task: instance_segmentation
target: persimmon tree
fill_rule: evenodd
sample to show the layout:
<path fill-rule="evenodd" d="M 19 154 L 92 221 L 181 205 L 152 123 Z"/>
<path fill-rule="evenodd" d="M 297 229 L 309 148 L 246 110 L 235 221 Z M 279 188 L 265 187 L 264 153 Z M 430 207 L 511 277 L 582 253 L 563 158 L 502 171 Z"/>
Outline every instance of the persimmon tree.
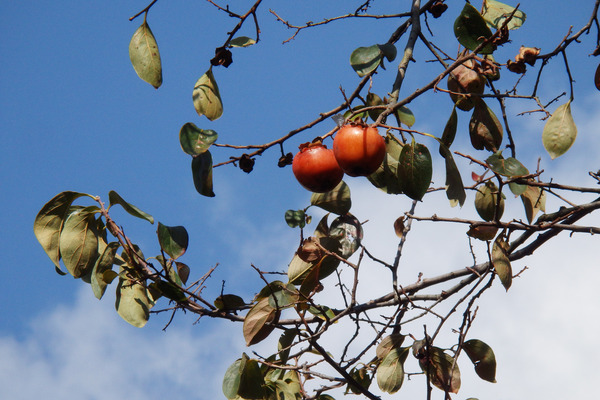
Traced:
<path fill-rule="evenodd" d="M 578 221 L 600 209 L 600 175 L 591 171 L 589 187 L 577 187 L 547 177 L 540 165 L 524 165 L 517 157 L 521 139 L 510 130 L 515 117 L 507 105 L 515 100 L 527 105 L 520 117 L 546 120 L 539 139 L 553 160 L 567 152 L 577 137 L 577 128 L 570 109 L 575 100 L 574 81 L 569 65 L 570 46 L 586 46 L 593 56 L 600 54 L 599 0 L 578 3 L 590 15 L 586 25 L 569 29 L 552 50 L 543 54 L 535 45 L 535 31 L 528 47 L 512 44 L 509 34 L 516 29 L 527 29 L 526 10 L 494 0 L 466 1 L 409 0 L 388 5 L 389 14 L 371 14 L 371 0 L 335 17 L 300 25 L 257 0 L 243 13 L 209 0 L 216 13 L 227 13 L 235 22 L 224 43 L 215 43 L 215 54 L 191 91 L 193 102 L 204 129 L 191 122 L 184 123 L 179 134 L 181 148 L 191 159 L 193 183 L 200 196 L 215 197 L 212 168 L 238 167 L 249 174 L 263 152 L 281 152 L 277 168 L 291 169 L 295 152 L 283 151 L 289 138 L 307 136 L 310 128 L 321 127 L 321 137 L 304 137 L 304 148 L 330 146 L 340 127 L 349 125 L 376 132 L 385 139 L 385 155 L 375 172 L 347 179 L 366 179 L 372 184 L 372 190 L 410 198 L 413 206 L 391 224 L 399 237 L 394 259 L 383 260 L 363 245 L 363 222 L 369 215 L 353 215 L 351 193 L 344 180 L 313 194 L 305 208 L 286 211 L 282 204 L 282 221 L 298 231 L 299 240 L 289 244 L 290 260 L 286 273 L 275 276 L 252 265 L 264 284 L 252 299 L 226 292 L 213 299 L 202 294 L 214 270 L 196 271 L 182 260 L 190 241 L 185 227 L 157 224 L 158 254 L 149 257 L 149 250 L 137 247 L 134 236 L 110 215 L 113 207 L 120 206 L 132 216 L 154 223 L 154 218 L 111 190 L 107 198 L 73 191 L 60 192 L 41 209 L 34 222 L 35 235 L 61 275 L 69 274 L 90 285 L 94 295 L 100 300 L 111 283 L 116 291 L 116 311 L 128 323 L 142 328 L 154 312 L 184 310 L 197 316 L 230 320 L 243 325 L 243 339 L 249 348 L 262 341 L 272 341 L 272 355 L 242 354 L 223 374 L 223 393 L 227 399 L 330 399 L 341 394 L 359 394 L 373 400 L 400 391 L 406 375 L 422 375 L 426 399 L 439 389 L 447 400 L 461 388 L 460 368 L 473 368 L 481 379 L 495 383 L 496 359 L 485 339 L 472 337 L 468 333 L 475 320 L 478 300 L 495 284 L 508 290 L 516 273 L 510 264 L 533 254 L 560 233 L 600 234 L 600 226 L 578 225 Z M 227 117 L 213 69 L 228 67 L 245 47 L 260 45 L 262 18 L 274 18 L 293 33 L 284 44 L 292 47 L 303 31 L 364 17 L 397 21 L 394 31 L 380 31 L 381 42 L 355 49 L 348 57 L 357 77 L 350 90 L 340 90 L 338 102 L 315 119 L 261 145 L 230 144 L 210 128 L 210 121 Z M 444 274 L 403 282 L 397 277 L 404 247 L 410 245 L 410 230 L 414 223 L 454 224 L 469 240 L 482 243 L 484 261 L 462 266 L 448 265 Z M 128 52 L 138 77 L 159 89 L 163 73 L 158 45 L 147 21 L 155 0 L 130 20 L 144 19 L 131 38 Z M 422 116 L 412 113 L 410 103 L 421 96 L 446 96 L 448 107 L 436 114 L 448 119 L 442 132 L 427 132 L 419 128 Z M 416 207 L 437 192 L 444 192 L 453 207 L 474 207 L 480 219 L 464 219 L 451 215 L 417 215 Z M 359 273 L 369 267 L 389 271 L 389 292 L 365 301 L 358 301 Z M 546 83 L 545 67 L 553 62 L 563 67 L 570 91 L 543 98 L 538 89 Z M 453 48 L 440 48 L 428 23 L 433 18 L 446 18 L 449 33 L 457 39 Z M 430 72 L 429 83 L 409 93 L 403 92 L 403 83 L 415 68 Z M 337 330 L 335 340 L 344 344 L 341 351 L 330 350 L 331 330 L 338 323 L 348 324 L 342 338 Z M 372 83 L 386 76 L 395 78 L 387 94 L 372 92 Z M 444 185 L 431 183 L 436 157 L 445 165 Z M 526 219 L 503 218 L 505 208 L 524 207 Z M 506 61 L 494 58 L 499 47 L 514 49 L 514 59 Z M 547 211 L 545 204 L 547 196 L 556 196 L 565 206 Z M 338 297 L 343 308 L 322 303 L 323 293 Z M 454 331 L 454 343 L 439 343 L 440 331 Z M 457 135 L 468 135 L 470 146 L 453 147 Z M 404 370 L 408 357 L 416 358 L 421 370 Z M 328 212 L 320 221 L 311 224 L 314 207 Z M 240 36 L 243 25 L 254 26 L 255 37 Z M 450 315 L 463 315 L 459 326 L 447 326 Z M 473 168 L 460 171 L 456 159 L 467 159 Z M 325 167 L 310 179 L 331 179 Z M 458 124 L 461 113 L 469 118 L 469 124 Z M 356 149 L 356 143 L 347 142 L 346 149 Z M 591 196 L 584 202 L 570 199 Z M 594 83 L 600 89 L 599 72 Z M 466 202 L 468 192 L 475 202 Z"/>

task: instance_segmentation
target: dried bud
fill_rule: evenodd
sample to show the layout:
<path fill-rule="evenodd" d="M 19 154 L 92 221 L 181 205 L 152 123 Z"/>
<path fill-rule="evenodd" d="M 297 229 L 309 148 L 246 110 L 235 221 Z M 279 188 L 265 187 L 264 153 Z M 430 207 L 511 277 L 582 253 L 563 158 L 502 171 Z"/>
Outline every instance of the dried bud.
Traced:
<path fill-rule="evenodd" d="M 507 66 L 508 70 L 514 73 L 520 74 L 524 74 L 526 71 L 526 66 L 523 61 L 515 62 L 511 61 L 513 60 L 508 60 L 507 62 Z"/>
<path fill-rule="evenodd" d="M 224 47 L 220 47 L 215 49 L 215 57 L 210 61 L 212 66 L 222 65 L 227 68 L 233 61 L 232 59 L 232 55 L 231 51 L 230 51 Z"/>
<path fill-rule="evenodd" d="M 255 165 L 255 160 L 251 158 L 248 154 L 243 154 L 239 161 L 239 166 L 241 170 L 247 173 L 250 173 L 253 169 L 254 163 Z"/>
<path fill-rule="evenodd" d="M 447 10 L 448 6 L 444 3 L 441 1 L 437 1 L 430 6 L 429 11 L 432 15 L 434 18 L 438 18 Z"/>
<path fill-rule="evenodd" d="M 534 66 L 536 59 L 540 52 L 540 48 L 534 48 L 521 46 L 519 53 L 515 58 L 516 63 L 517 62 L 524 62 L 530 65 L 530 66 Z"/>
<path fill-rule="evenodd" d="M 290 152 L 285 155 L 281 156 L 278 161 L 278 167 L 282 168 L 293 163 L 293 154 Z"/>

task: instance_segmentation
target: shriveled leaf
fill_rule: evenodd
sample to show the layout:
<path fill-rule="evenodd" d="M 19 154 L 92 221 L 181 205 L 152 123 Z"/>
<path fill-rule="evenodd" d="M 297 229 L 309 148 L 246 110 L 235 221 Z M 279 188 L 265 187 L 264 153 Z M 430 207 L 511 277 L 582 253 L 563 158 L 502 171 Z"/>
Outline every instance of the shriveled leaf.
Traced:
<path fill-rule="evenodd" d="M 91 279 L 91 284 L 93 292 L 96 298 L 101 299 L 105 292 L 107 286 L 112 280 L 106 282 L 105 278 L 109 278 L 111 274 L 107 271 L 112 271 L 112 268 L 117 250 L 120 245 L 118 242 L 111 242 L 106 247 L 99 258 L 97 260 L 92 270 Z"/>
<path fill-rule="evenodd" d="M 287 210 L 285 213 L 285 220 L 288 225 L 292 228 L 299 227 L 304 228 L 306 224 L 306 216 L 304 210 Z"/>
<path fill-rule="evenodd" d="M 469 3 L 466 3 L 461 13 L 454 22 L 454 33 L 459 43 L 469 50 L 473 51 L 486 40 L 492 37 L 492 33 L 485 20 L 476 8 Z M 488 43 L 479 50 L 479 53 L 484 54 L 492 54 L 496 46 L 491 43 Z"/>
<path fill-rule="evenodd" d="M 435 347 L 430 347 L 428 356 L 419 359 L 419 363 L 423 372 L 428 374 L 431 384 L 444 391 L 447 391 L 451 393 L 458 393 L 461 385 L 460 373 L 459 368 L 452 357 L 444 352 L 442 349 Z"/>
<path fill-rule="evenodd" d="M 229 46 L 232 47 L 247 47 L 252 45 L 256 43 L 256 40 L 246 36 L 240 36 L 233 39 L 229 42 Z"/>
<path fill-rule="evenodd" d="M 577 134 L 577 128 L 571 113 L 570 100 L 568 102 L 558 107 L 547 121 L 543 130 L 542 137 L 543 145 L 553 160 L 554 159 L 566 153 L 575 141 Z"/>
<path fill-rule="evenodd" d="M 404 370 L 403 365 L 409 353 L 409 347 L 403 348 L 392 348 L 384 357 L 377 369 L 377 373 L 376 375 L 379 388 L 384 392 L 392 394 L 398 391 L 402 385 L 404 377 Z"/>
<path fill-rule="evenodd" d="M 482 379 L 494 383 L 496 382 L 495 376 L 496 372 L 496 361 L 494 353 L 490 346 L 478 339 L 471 339 L 463 343 L 463 349 L 473 363 L 477 374 Z"/>
<path fill-rule="evenodd" d="M 333 213 L 340 215 L 346 214 L 351 209 L 351 196 L 349 186 L 343 181 L 331 191 L 323 193 L 313 193 L 311 197 L 311 204 Z"/>
<path fill-rule="evenodd" d="M 115 306 L 118 313 L 125 321 L 134 326 L 140 328 L 144 326 L 149 319 L 150 311 L 153 305 L 153 301 L 151 299 L 147 288 L 133 280 L 120 277 L 116 292 L 116 299 Z"/>
<path fill-rule="evenodd" d="M 469 125 L 469 131 L 472 145 L 475 149 L 480 150 L 486 149 L 494 152 L 498 150 L 502 142 L 503 134 L 503 129 L 500 122 L 492 110 L 487 105 L 484 101 L 480 100 L 475 102 L 475 105 Z"/>
<path fill-rule="evenodd" d="M 189 241 L 189 237 L 186 229 L 182 226 L 166 226 L 159 222 L 157 232 L 159 242 L 162 250 L 163 250 L 174 259 L 178 258 L 184 254 L 187 249 Z"/>
<path fill-rule="evenodd" d="M 362 77 L 375 70 L 381 62 L 384 55 L 380 45 L 373 45 L 368 47 L 359 47 L 352 52 L 350 58 L 350 63 L 352 67 L 359 76 Z"/>
<path fill-rule="evenodd" d="M 279 312 L 270 305 L 269 298 L 264 298 L 259 301 L 250 309 L 245 318 L 243 324 L 243 332 L 247 347 L 264 340 L 274 329 L 274 326 L 270 325 L 270 323 L 276 321 L 279 316 Z"/>
<path fill-rule="evenodd" d="M 193 94 L 193 101 L 196 111 L 200 116 L 205 115 L 209 120 L 213 121 L 221 117 L 223 112 L 223 106 L 217 83 L 212 72 L 212 67 L 208 69 L 206 73 L 199 78 L 194 87 Z"/>
<path fill-rule="evenodd" d="M 508 17 L 512 14 L 515 9 L 515 7 L 502 3 L 496 0 L 484 0 L 483 5 L 483 11 L 482 16 L 491 28 L 500 29 Z M 507 29 L 513 30 L 522 26 L 526 19 L 526 14 L 520 10 L 517 10 L 514 14 L 512 18 L 507 24 Z"/>
<path fill-rule="evenodd" d="M 126 212 L 135 217 L 140 218 L 146 220 L 152 224 L 154 223 L 153 217 L 149 214 L 144 212 L 137 207 L 127 202 L 116 192 L 111 190 L 109 193 L 109 203 L 111 207 L 116 204 L 120 205 L 124 208 Z"/>
<path fill-rule="evenodd" d="M 58 273 L 62 273 L 60 266 L 60 256 L 59 243 L 60 233 L 65 219 L 68 215 L 69 209 L 74 200 L 85 195 L 94 198 L 88 194 L 69 191 L 59 193 L 44 205 L 35 218 L 33 229 L 36 237 L 46 253 L 54 264 Z"/>
<path fill-rule="evenodd" d="M 197 156 L 193 157 L 191 166 L 192 170 L 194 184 L 197 191 L 200 194 L 207 197 L 214 197 L 212 174 L 212 156 L 208 150 Z"/>
<path fill-rule="evenodd" d="M 66 268 L 71 275 L 77 279 L 90 274 L 98 257 L 98 246 L 99 234 L 96 228 L 95 214 L 100 210 L 95 205 L 83 208 L 77 208 L 71 213 L 67 217 L 62 227 L 59 243 L 60 253 L 61 257 Z"/>
<path fill-rule="evenodd" d="M 155 37 L 146 21 L 144 21 L 140 27 L 135 31 L 129 45 L 129 54 L 131 62 L 137 74 L 141 79 L 150 84 L 157 89 L 162 85 L 162 69 L 160 55 Z"/>
<path fill-rule="evenodd" d="M 429 151 L 426 146 L 413 141 L 412 144 L 403 146 L 399 161 L 398 169 L 398 173 L 403 193 L 412 199 L 417 200 L 421 200 L 430 185 L 432 176 L 432 159 Z"/>
<path fill-rule="evenodd" d="M 512 268 L 508 256 L 507 252 L 509 245 L 504 239 L 502 234 L 495 239 L 492 249 L 492 263 L 497 274 L 502 284 L 507 291 L 509 289 L 512 283 Z"/>
<path fill-rule="evenodd" d="M 484 221 L 491 221 L 497 219 L 499 220 L 502 216 L 504 211 L 504 198 L 495 184 L 491 181 L 487 181 L 484 185 L 478 187 L 475 199 L 475 207 L 477 212 Z"/>
<path fill-rule="evenodd" d="M 393 224 L 395 233 L 398 238 L 402 238 L 404 236 L 405 224 L 404 225 L 405 218 L 406 217 L 402 216 L 396 219 Z"/>
<path fill-rule="evenodd" d="M 525 185 L 526 189 L 520 196 L 524 206 L 528 222 L 532 223 L 536 216 L 539 211 L 545 209 L 545 205 L 546 195 L 544 190 L 538 187 Z"/>
<path fill-rule="evenodd" d="M 199 129 L 195 124 L 188 122 L 181 127 L 179 134 L 179 138 L 181 147 L 184 152 L 192 156 L 196 156 L 203 153 L 217 140 L 218 136 L 216 131 Z"/>
<path fill-rule="evenodd" d="M 359 248 L 363 237 L 363 231 L 361 223 L 357 218 L 350 214 L 346 214 L 338 217 L 331 224 L 329 233 L 331 238 L 333 238 L 341 245 L 340 254 L 343 257 L 347 259 Z M 336 251 L 333 247 L 337 244 L 332 242 L 329 246 L 326 241 L 322 244 L 332 251 Z"/>
<path fill-rule="evenodd" d="M 390 135 L 387 135 L 385 139 L 386 145 L 386 156 L 382 163 L 374 173 L 368 176 L 368 180 L 376 187 L 389 194 L 401 194 L 402 190 L 400 181 L 398 168 L 399 160 L 403 145 Z"/>

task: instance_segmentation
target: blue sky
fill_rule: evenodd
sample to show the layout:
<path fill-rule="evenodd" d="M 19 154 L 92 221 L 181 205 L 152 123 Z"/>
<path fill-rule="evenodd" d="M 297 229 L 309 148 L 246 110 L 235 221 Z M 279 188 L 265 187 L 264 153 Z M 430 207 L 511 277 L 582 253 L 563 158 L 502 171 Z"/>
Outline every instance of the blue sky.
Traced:
<path fill-rule="evenodd" d="M 88 286 L 69 277 L 59 277 L 32 233 L 33 219 L 43 204 L 60 191 L 73 190 L 106 197 L 111 189 L 167 225 L 185 225 L 190 235 L 190 249 L 184 257 L 196 279 L 219 263 L 204 293 L 207 298 L 218 296 L 223 279 L 229 292 L 241 291 L 249 297 L 263 285 L 250 266 L 250 262 L 266 270 L 285 270 L 298 243 L 298 233 L 283 223 L 284 210 L 305 208 L 311 195 L 296 183 L 289 168 L 277 169 L 278 150 L 273 149 L 257 159 L 255 171 L 248 175 L 230 165 L 214 170 L 216 198 L 199 197 L 192 184 L 189 157 L 179 149 L 178 130 L 187 121 L 218 132 L 221 144 L 260 144 L 279 137 L 342 103 L 339 86 L 350 92 L 359 80 L 347 62 L 352 49 L 386 41 L 395 26 L 395 21 L 360 21 L 355 25 L 342 22 L 302 32 L 290 44 L 280 44 L 294 32 L 276 22 L 268 7 L 298 24 L 344 13 L 362 3 L 305 1 L 303 5 L 265 3 L 260 13 L 261 42 L 247 49 L 234 49 L 234 64 L 213 70 L 224 101 L 225 115 L 213 123 L 195 114 L 191 95 L 194 82 L 205 72 L 214 53 L 236 21 L 215 10 L 208 2 L 157 2 L 147 19 L 157 38 L 163 62 L 164 85 L 157 91 L 139 79 L 131 67 L 127 51 L 129 39 L 142 20 L 129 21 L 147 2 L 39 2 L 0 2 L 0 118 L 3 144 L 0 149 L 2 279 L 0 283 L 0 397 L 14 399 L 71 399 L 160 398 L 174 390 L 172 398 L 218 398 L 224 369 L 246 349 L 238 326 L 225 322 L 203 320 L 194 326 L 195 316 L 180 314 L 166 332 L 161 331 L 169 316 L 154 316 L 143 330 L 128 326 L 114 311 L 112 294 L 98 303 Z M 493 346 L 499 359 L 498 385 L 480 382 L 466 370 L 460 398 L 472 396 L 484 398 L 590 398 L 598 350 L 592 346 L 599 327 L 597 237 L 577 235 L 570 239 L 565 235 L 534 257 L 518 265 L 531 267 L 506 295 L 499 286 L 481 301 L 481 311 L 472 332 Z M 586 171 L 598 169 L 597 152 L 600 147 L 600 95 L 592 83 L 598 60 L 593 57 L 595 31 L 578 46 L 569 47 L 570 66 L 576 81 L 573 112 L 580 134 L 570 152 L 552 162 L 541 146 L 542 122 L 535 117 L 517 119 L 512 127 L 516 138 L 524 144 L 518 158 L 532 170 L 539 156 L 548 175 L 575 184 L 593 184 Z M 510 34 L 513 42 L 498 51 L 498 61 L 513 58 L 521 44 L 551 50 L 573 24 L 575 31 L 587 21 L 593 1 L 567 2 L 554 0 L 522 2 L 528 18 L 522 30 Z M 424 222 L 414 229 L 404 256 L 406 279 L 412 283 L 418 271 L 429 274 L 470 264 L 466 239 L 448 240 L 458 234 L 447 226 L 432 227 Z M 385 196 L 359 178 L 348 178 L 353 195 L 353 213 L 366 221 L 366 245 L 385 257 L 393 257 L 396 241 L 390 223 L 410 207 L 407 198 Z M 444 93 L 418 99 L 410 106 L 417 118 L 416 129 L 439 134 L 452 106 Z M 153 226 L 116 210 L 113 215 L 148 256 L 158 253 Z M 561 60 L 556 58 L 548 68 L 539 93 L 546 101 L 569 88 Z M 440 20 L 429 19 L 437 43 L 452 53 L 456 47 L 449 27 L 463 4 L 457 1 Z M 417 208 L 421 215 L 473 216 L 472 194 L 463 209 L 450 209 L 443 195 Z M 331 120 L 285 143 L 286 152 L 334 127 Z M 403 94 L 427 83 L 433 74 L 411 67 Z M 392 65 L 374 81 L 373 91 L 384 96 L 394 80 Z M 365 287 L 386 291 L 384 272 L 368 271 Z M 515 218 L 524 218 L 519 199 L 510 199 Z M 535 107 L 517 100 L 509 109 L 515 113 Z M 219 148 L 212 153 L 217 162 L 227 160 L 231 153 Z M 418 62 L 431 58 L 422 45 L 414 53 Z M 424 393 L 417 384 L 401 389 L 407 393 Z M 459 166 L 466 181 L 471 167 L 462 161 Z M 468 151 L 467 134 L 455 144 Z M 252 36 L 254 26 L 248 25 L 240 34 Z M 458 122 L 464 127 L 469 121 L 465 113 Z M 258 346 L 266 355 L 272 343 Z M 444 181 L 439 167 L 433 180 Z M 243 13 L 252 2 L 245 2 L 238 10 Z M 375 2 L 375 11 L 387 2 Z M 586 222 L 600 224 L 596 216 Z"/>

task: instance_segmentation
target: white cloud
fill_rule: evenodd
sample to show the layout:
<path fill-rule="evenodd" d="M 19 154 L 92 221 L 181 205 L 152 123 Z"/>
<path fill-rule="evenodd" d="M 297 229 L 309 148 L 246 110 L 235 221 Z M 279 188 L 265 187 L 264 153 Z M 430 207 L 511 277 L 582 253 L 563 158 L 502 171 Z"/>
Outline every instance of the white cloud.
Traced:
<path fill-rule="evenodd" d="M 204 320 L 199 325 L 191 326 L 192 319 L 180 317 L 185 323 L 168 328 L 166 332 L 161 331 L 162 325 L 150 323 L 145 329 L 133 328 L 119 318 L 108 298 L 98 303 L 87 286 L 79 290 L 76 302 L 69 306 L 58 306 L 48 314 L 35 317 L 31 324 L 31 329 L 20 338 L 6 336 L 0 338 L 0 398 L 13 400 L 46 399 L 78 399 L 111 400 L 125 398 L 131 400 L 164 399 L 221 398 L 221 382 L 224 371 L 241 353 L 242 347 L 232 334 L 223 334 L 231 331 L 225 323 Z"/>

